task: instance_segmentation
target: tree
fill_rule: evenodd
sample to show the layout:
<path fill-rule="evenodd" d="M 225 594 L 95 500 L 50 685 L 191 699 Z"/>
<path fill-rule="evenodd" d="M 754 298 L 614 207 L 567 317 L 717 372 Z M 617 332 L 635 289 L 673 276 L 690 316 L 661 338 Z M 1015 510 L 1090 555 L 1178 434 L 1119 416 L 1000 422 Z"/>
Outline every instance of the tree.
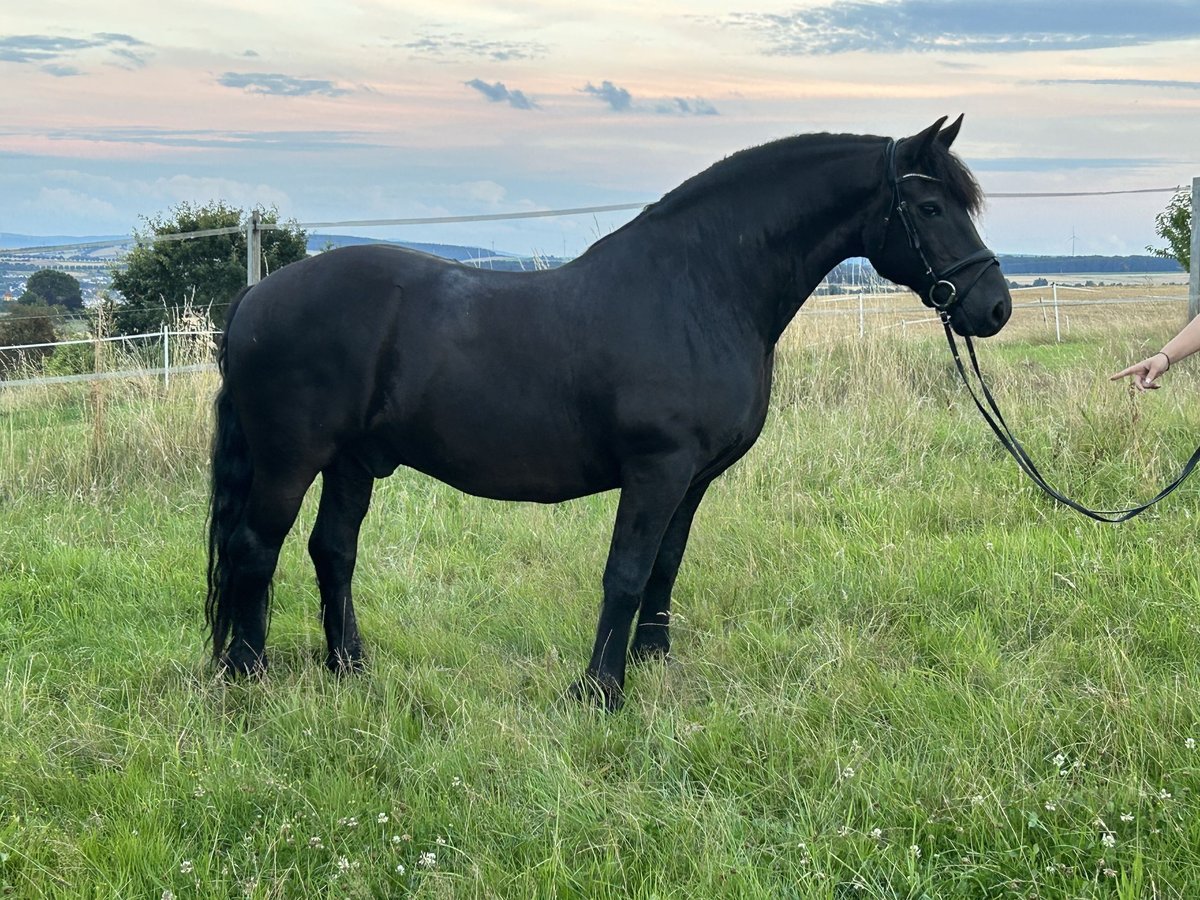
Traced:
<path fill-rule="evenodd" d="M 54 342 L 56 338 L 54 321 L 61 314 L 46 305 L 22 304 L 16 307 L 11 314 L 0 319 L 0 347 Z M 8 377 L 28 366 L 37 366 L 44 357 L 54 352 L 53 346 L 20 350 L 0 350 L 0 378 Z"/>
<path fill-rule="evenodd" d="M 1156 216 L 1155 227 L 1156 233 L 1169 244 L 1167 248 L 1146 247 L 1149 252 L 1158 257 L 1176 259 L 1185 271 L 1190 271 L 1191 220 L 1192 216 L 1192 199 L 1190 191 L 1179 191 L 1174 196 L 1165 209 Z"/>
<path fill-rule="evenodd" d="M 80 282 L 70 274 L 50 269 L 43 269 L 36 272 L 27 280 L 25 291 L 18 300 L 19 304 L 31 305 L 60 306 L 72 310 L 80 310 L 84 307 Z"/>
<path fill-rule="evenodd" d="M 246 281 L 246 242 L 244 227 L 249 215 L 242 210 L 218 201 L 199 207 L 184 202 L 166 214 L 145 220 L 146 230 L 135 235 L 141 242 L 125 257 L 125 269 L 114 272 L 112 286 L 120 295 L 115 306 L 111 330 L 120 335 L 154 331 L 185 308 L 211 309 L 214 321 L 223 321 L 226 306 Z M 281 229 L 261 232 L 264 275 L 307 255 L 307 234 L 293 225 Z M 156 236 L 236 227 L 242 231 L 183 240 L 153 241 Z M 263 224 L 278 224 L 278 211 L 260 210 Z"/>

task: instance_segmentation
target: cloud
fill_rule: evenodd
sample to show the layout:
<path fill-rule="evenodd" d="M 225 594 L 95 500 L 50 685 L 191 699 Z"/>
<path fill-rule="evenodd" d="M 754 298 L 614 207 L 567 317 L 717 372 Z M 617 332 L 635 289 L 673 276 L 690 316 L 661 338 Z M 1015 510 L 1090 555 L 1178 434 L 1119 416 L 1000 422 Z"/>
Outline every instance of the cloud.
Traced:
<path fill-rule="evenodd" d="M 609 105 L 611 109 L 617 112 L 629 112 L 636 113 L 649 112 L 660 115 L 711 116 L 719 114 L 716 108 L 710 103 L 702 98 L 687 98 L 677 97 L 652 100 L 645 103 L 635 101 L 629 91 L 606 80 L 598 87 L 589 82 L 578 91 L 593 96 Z"/>
<path fill-rule="evenodd" d="M 338 151 L 375 148 L 381 146 L 366 139 L 367 133 L 347 131 L 271 131 L 252 132 L 242 131 L 160 129 L 139 127 L 111 127 L 106 128 L 58 130 L 43 133 L 52 140 L 190 148 L 243 150 L 248 149 L 276 150 L 285 152 Z"/>
<path fill-rule="evenodd" d="M 398 45 L 418 55 L 448 60 L 484 60 L 492 62 L 502 62 L 537 59 L 548 54 L 548 47 L 538 42 L 522 41 L 481 40 L 468 37 L 460 32 L 449 33 L 429 31 L 421 34 L 420 38 Z"/>
<path fill-rule="evenodd" d="M 117 61 L 114 64 L 127 69 L 139 69 L 145 67 L 146 63 L 146 57 L 142 54 L 126 48 L 112 48 L 111 52 L 113 56 L 117 57 Z"/>
<path fill-rule="evenodd" d="M 244 90 L 248 93 L 276 96 L 306 96 L 321 95 L 335 97 L 350 93 L 349 89 L 341 88 L 330 80 L 298 78 L 276 73 L 244 73 L 226 72 L 217 80 L 222 86 Z"/>
<path fill-rule="evenodd" d="M 1113 48 L 1200 37 L 1200 4 L 1166 0 L 1017 0 L 1002 3 L 985 0 L 836 0 L 825 5 L 800 9 L 785 13 L 734 13 L 722 20 L 726 25 L 745 28 L 761 34 L 773 55 L 825 55 L 859 51 L 1024 52 L 1028 51 Z"/>
<path fill-rule="evenodd" d="M 144 42 L 127 34 L 111 33 L 97 33 L 87 38 L 76 38 L 57 35 L 13 35 L 0 37 L 0 62 L 41 65 L 42 69 L 61 78 L 65 74 L 83 74 L 76 66 L 63 64 L 68 60 L 74 61 L 92 51 L 105 52 L 127 62 L 137 59 L 139 67 L 145 63 L 143 57 L 129 48 L 148 46 Z"/>
<path fill-rule="evenodd" d="M 969 161 L 971 169 L 976 172 L 1045 172 L 1091 170 L 1135 170 L 1160 167 L 1179 164 L 1179 162 L 1165 158 L 1103 158 L 1081 157 L 998 157 L 994 158 L 971 158 Z"/>
<path fill-rule="evenodd" d="M 1043 85 L 1067 85 L 1074 84 L 1100 86 L 1109 86 L 1145 88 L 1200 90 L 1200 81 L 1164 80 L 1121 78 L 1109 78 L 1107 79 L 1044 79 L 1035 83 Z"/>
<path fill-rule="evenodd" d="M 655 113 L 666 115 L 676 115 L 707 116 L 719 114 L 716 108 L 707 101 L 701 98 L 689 99 L 676 97 L 669 100 L 657 103 L 654 108 Z"/>
<path fill-rule="evenodd" d="M 626 89 L 618 87 L 606 79 L 598 88 L 589 81 L 584 88 L 580 88 L 581 92 L 592 95 L 605 102 L 615 111 L 622 112 L 629 110 L 632 104 L 632 95 Z"/>
<path fill-rule="evenodd" d="M 70 77 L 82 75 L 83 71 L 75 67 L 50 63 L 45 65 L 41 66 L 41 70 L 56 77 Z"/>
<path fill-rule="evenodd" d="M 500 82 L 489 84 L 477 78 L 463 83 L 483 94 L 491 102 L 506 102 L 515 109 L 529 110 L 538 108 L 536 104 L 532 101 L 520 90 L 511 90 Z"/>

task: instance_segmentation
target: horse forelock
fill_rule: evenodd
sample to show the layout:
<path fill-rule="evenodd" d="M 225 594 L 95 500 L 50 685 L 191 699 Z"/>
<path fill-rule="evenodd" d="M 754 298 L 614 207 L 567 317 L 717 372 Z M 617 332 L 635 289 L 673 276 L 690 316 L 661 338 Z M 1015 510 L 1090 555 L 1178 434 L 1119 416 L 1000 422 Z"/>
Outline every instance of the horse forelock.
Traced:
<path fill-rule="evenodd" d="M 935 141 L 929 153 L 927 163 L 929 174 L 941 180 L 945 186 L 952 199 L 961 204 L 972 216 L 976 216 L 982 209 L 984 202 L 984 193 L 977 180 L 963 161 L 955 154 L 941 144 Z"/>

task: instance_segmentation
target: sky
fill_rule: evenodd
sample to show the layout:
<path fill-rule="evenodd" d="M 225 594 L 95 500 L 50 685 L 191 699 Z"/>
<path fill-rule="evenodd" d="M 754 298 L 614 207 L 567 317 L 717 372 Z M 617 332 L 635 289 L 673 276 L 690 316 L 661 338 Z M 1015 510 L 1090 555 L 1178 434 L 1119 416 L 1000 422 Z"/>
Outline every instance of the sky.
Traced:
<path fill-rule="evenodd" d="M 182 202 L 276 206 L 284 219 L 306 222 L 468 215 L 649 202 L 733 151 L 792 134 L 827 131 L 901 136 L 915 133 L 945 115 L 966 117 L 956 148 L 989 194 L 1163 189 L 1200 177 L 1200 2 L 1189 0 L 661 0 L 549 0 L 311 3 L 298 0 L 85 3 L 41 0 L 7 5 L 0 23 L 0 232 L 53 235 L 127 234 Z M 979 223 L 986 241 L 1000 253 L 1131 254 L 1158 243 L 1153 218 L 1171 199 L 1170 191 L 1092 198 L 990 198 Z M 475 245 L 500 251 L 573 256 L 636 214 L 632 212 L 448 225 L 320 229 L 392 239 Z"/>

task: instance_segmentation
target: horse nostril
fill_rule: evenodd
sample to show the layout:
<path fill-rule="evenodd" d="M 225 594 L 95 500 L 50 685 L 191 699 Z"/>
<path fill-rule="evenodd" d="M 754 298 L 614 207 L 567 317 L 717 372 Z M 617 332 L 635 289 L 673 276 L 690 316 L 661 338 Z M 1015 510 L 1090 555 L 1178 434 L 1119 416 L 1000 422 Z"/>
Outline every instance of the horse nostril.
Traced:
<path fill-rule="evenodd" d="M 1009 307 L 1006 302 L 1001 301 L 994 306 L 991 312 L 992 323 L 998 327 L 1006 323 L 1009 315 Z"/>

